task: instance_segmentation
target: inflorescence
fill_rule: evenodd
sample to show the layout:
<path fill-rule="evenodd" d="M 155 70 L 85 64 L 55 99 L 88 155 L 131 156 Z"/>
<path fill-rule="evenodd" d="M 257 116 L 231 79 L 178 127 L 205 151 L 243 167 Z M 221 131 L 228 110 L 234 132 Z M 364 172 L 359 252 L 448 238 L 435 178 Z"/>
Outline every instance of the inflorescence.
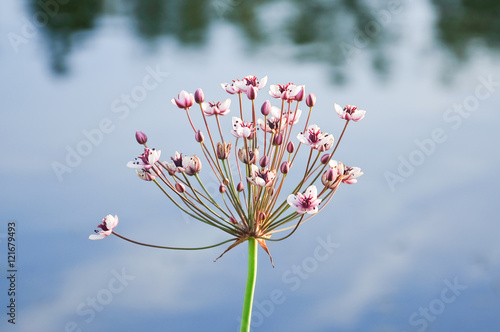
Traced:
<path fill-rule="evenodd" d="M 354 184 L 363 173 L 358 167 L 350 167 L 332 158 L 350 121 L 359 121 L 365 116 L 365 112 L 352 105 L 340 106 L 334 103 L 334 110 L 346 123 L 336 144 L 332 135 L 322 131 L 319 126 L 309 123 L 316 98 L 313 93 L 305 95 L 305 85 L 286 84 L 270 86 L 269 95 L 281 102 L 278 108 L 268 100 L 261 105 L 259 119 L 255 100 L 260 90 L 266 86 L 267 76 L 260 80 L 254 75 L 220 85 L 230 94 L 238 96 L 239 116 L 233 116 L 231 130 L 222 129 L 220 118 L 230 113 L 231 99 L 207 103 L 203 92 L 200 88 L 193 94 L 183 91 L 171 103 L 185 111 L 195 139 L 199 143 L 205 168 L 214 173 L 219 187 L 218 193 L 210 193 L 201 180 L 202 162 L 198 156 L 175 152 L 169 161 L 160 161 L 161 151 L 147 146 L 147 136 L 141 132 L 136 133 L 137 142 L 144 145 L 144 152 L 126 165 L 134 169 L 142 180 L 154 182 L 175 205 L 190 217 L 217 228 L 231 235 L 231 239 L 211 246 L 196 248 L 179 248 L 150 245 L 134 241 L 117 234 L 113 229 L 118 223 L 118 217 L 109 215 L 104 218 L 96 234 L 91 235 L 89 239 L 101 239 L 113 233 L 126 240 L 137 244 L 168 249 L 185 249 L 189 250 L 210 248 L 229 242 L 234 242 L 221 255 L 251 237 L 256 239 L 273 261 L 265 241 L 280 241 L 292 235 L 300 225 L 314 216 L 330 202 L 341 183 Z M 284 198 L 281 194 L 286 179 L 293 168 L 302 174 L 295 186 Z M 196 103 L 200 108 L 200 122 L 195 125 L 190 113 Z M 309 109 L 304 124 L 299 121 L 303 116 L 299 106 L 303 101 Z M 296 158 L 302 145 L 308 152 L 308 158 Z M 242 100 L 246 97 L 250 102 L 250 111 L 244 111 Z M 280 237 L 275 234 L 285 231 L 289 232 Z M 209 117 L 215 118 L 214 123 L 209 124 Z"/>

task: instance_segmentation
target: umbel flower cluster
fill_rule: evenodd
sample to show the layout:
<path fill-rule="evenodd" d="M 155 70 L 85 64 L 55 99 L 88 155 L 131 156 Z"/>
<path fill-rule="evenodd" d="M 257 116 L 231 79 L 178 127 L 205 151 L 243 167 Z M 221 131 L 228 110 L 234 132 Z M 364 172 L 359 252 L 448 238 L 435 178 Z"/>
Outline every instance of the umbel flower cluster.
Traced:
<path fill-rule="evenodd" d="M 194 94 L 182 91 L 171 102 L 185 112 L 195 141 L 200 145 L 198 155 L 175 152 L 167 161 L 163 160 L 161 151 L 147 146 L 147 136 L 141 132 L 136 132 L 136 140 L 145 147 L 143 153 L 126 165 L 134 169 L 142 180 L 155 183 L 174 204 L 190 217 L 217 228 L 229 234 L 231 238 L 221 243 L 201 248 L 177 248 L 156 246 L 133 241 L 118 234 L 112 229 L 118 225 L 118 216 L 107 215 L 99 226 L 101 230 L 90 236 L 90 239 L 101 239 L 113 233 L 126 240 L 137 244 L 170 249 L 205 249 L 232 242 L 224 253 L 250 238 L 255 238 L 272 259 L 265 241 L 280 241 L 292 235 L 300 225 L 314 216 L 328 204 L 342 183 L 353 184 L 364 173 L 357 167 L 350 167 L 333 158 L 349 122 L 362 120 L 366 112 L 351 105 L 341 106 L 333 104 L 335 111 L 345 124 L 338 140 L 315 124 L 310 124 L 311 115 L 317 99 L 313 93 L 306 95 L 305 86 L 292 84 L 270 85 L 268 94 L 277 101 L 274 107 L 268 99 L 262 105 L 255 105 L 257 96 L 267 83 L 267 76 L 259 80 L 256 76 L 248 76 L 229 83 L 220 84 L 224 90 L 237 98 L 236 107 L 231 110 L 233 100 L 206 101 L 202 89 L 197 89 Z M 213 172 L 220 190 L 214 193 L 207 190 L 201 178 L 203 172 Z M 230 129 L 221 127 L 221 118 L 233 113 Z M 298 183 L 284 186 L 286 178 L 294 179 Z M 299 178 L 288 176 L 296 169 Z M 282 188 L 294 188 L 285 193 L 281 194 Z M 307 107 L 307 112 L 302 111 L 298 106 Z M 300 149 L 306 150 L 297 158 Z"/>

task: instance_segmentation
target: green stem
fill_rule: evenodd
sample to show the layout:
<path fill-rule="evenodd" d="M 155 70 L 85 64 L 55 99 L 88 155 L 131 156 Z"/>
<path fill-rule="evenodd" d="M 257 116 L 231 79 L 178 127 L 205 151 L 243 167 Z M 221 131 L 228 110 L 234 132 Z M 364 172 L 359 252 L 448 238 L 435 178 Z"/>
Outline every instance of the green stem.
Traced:
<path fill-rule="evenodd" d="M 245 293 L 242 315 L 240 332 L 249 332 L 250 330 L 252 307 L 255 287 L 257 271 L 257 250 L 256 239 L 252 237 L 249 237 L 248 240 L 249 249 L 248 254 L 248 268 L 247 283 Z"/>

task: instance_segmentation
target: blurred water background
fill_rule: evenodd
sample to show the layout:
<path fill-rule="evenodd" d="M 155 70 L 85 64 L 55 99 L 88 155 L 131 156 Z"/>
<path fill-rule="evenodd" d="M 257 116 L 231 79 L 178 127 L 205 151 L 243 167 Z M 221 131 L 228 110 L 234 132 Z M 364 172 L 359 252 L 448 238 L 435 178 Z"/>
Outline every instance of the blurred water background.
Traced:
<path fill-rule="evenodd" d="M 343 185 L 327 209 L 285 241 L 269 244 L 277 266 L 273 268 L 262 250 L 260 256 L 252 331 L 326 332 L 335 331 L 498 331 L 500 324 L 500 232 L 498 204 L 500 73 L 500 0 L 367 1 L 177 0 L 87 0 L 4 0 L 0 16 L 0 68 L 2 76 L 0 108 L 2 215 L 0 222 L 1 273 L 7 275 L 7 222 L 16 222 L 17 266 L 16 325 L 8 323 L 8 278 L 0 280 L 1 331 L 238 331 L 246 274 L 246 246 L 239 246 L 214 263 L 222 248 L 196 252 L 162 251 L 137 247 L 113 237 L 95 243 L 86 239 L 105 214 L 119 214 L 119 232 L 144 242 L 197 246 L 224 240 L 226 235 L 183 216 L 153 185 L 139 180 L 125 164 L 141 153 L 133 135 L 137 129 L 146 132 L 151 146 L 161 149 L 165 159 L 179 151 L 188 154 L 199 153 L 183 113 L 169 102 L 179 91 L 203 88 L 209 100 L 222 100 L 228 97 L 218 84 L 249 75 L 269 76 L 269 84 L 300 83 L 319 98 L 311 120 L 338 138 L 343 124 L 333 110 L 333 103 L 353 104 L 368 111 L 365 120 L 350 125 L 339 149 L 337 158 L 349 165 L 362 167 L 364 174 L 356 185 Z M 259 104 L 270 98 L 264 89 L 259 96 Z M 206 180 L 214 191 L 218 183 Z"/>

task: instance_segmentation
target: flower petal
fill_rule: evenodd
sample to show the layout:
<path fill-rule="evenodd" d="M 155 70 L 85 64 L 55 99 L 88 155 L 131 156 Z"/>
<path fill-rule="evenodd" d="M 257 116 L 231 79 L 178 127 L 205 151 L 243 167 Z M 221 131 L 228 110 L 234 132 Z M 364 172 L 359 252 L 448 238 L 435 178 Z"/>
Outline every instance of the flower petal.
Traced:
<path fill-rule="evenodd" d="M 106 236 L 100 233 L 96 234 L 91 234 L 89 237 L 90 240 L 100 240 L 106 237 Z"/>

